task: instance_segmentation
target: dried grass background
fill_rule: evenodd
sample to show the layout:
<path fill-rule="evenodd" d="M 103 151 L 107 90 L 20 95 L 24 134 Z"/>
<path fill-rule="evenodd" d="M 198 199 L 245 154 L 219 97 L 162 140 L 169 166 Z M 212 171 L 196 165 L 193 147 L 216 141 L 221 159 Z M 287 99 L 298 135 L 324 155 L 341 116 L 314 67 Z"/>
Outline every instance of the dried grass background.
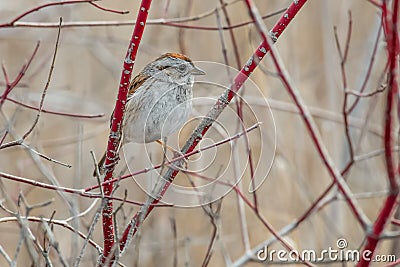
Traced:
<path fill-rule="evenodd" d="M 26 143 L 49 157 L 73 165 L 69 169 L 42 159 L 20 146 L 0 150 L 0 171 L 47 183 L 76 188 L 84 188 L 97 183 L 92 176 L 93 164 L 89 151 L 93 150 L 99 158 L 106 147 L 110 115 L 114 106 L 119 77 L 132 26 L 109 26 L 105 27 L 75 27 L 63 28 L 53 76 L 45 101 L 45 109 L 81 114 L 105 113 L 104 118 L 80 119 L 43 113 L 37 126 Z M 348 26 L 348 10 L 352 13 L 353 27 L 347 64 L 348 89 L 358 90 L 364 79 L 380 24 L 378 9 L 364 0 L 342 1 L 309 1 L 278 41 L 276 46 L 291 78 L 299 89 L 306 104 L 311 108 L 324 142 L 338 168 L 342 169 L 350 158 L 342 118 L 342 109 L 344 92 L 340 70 L 340 59 L 336 47 L 333 29 L 336 25 L 340 41 L 344 44 Z M 275 72 L 271 59 L 267 56 L 251 78 L 270 101 L 276 126 L 277 140 L 275 158 L 269 176 L 257 192 L 260 211 L 276 231 L 288 226 L 303 214 L 330 183 L 331 179 L 321 161 L 300 117 Z M 204 259 L 214 229 L 209 218 L 201 207 L 193 208 L 165 207 L 154 209 L 120 261 L 127 266 L 200 266 Z M 37 41 L 41 41 L 39 50 L 28 71 L 10 96 L 37 107 L 46 81 L 54 49 L 57 28 L 0 27 L 0 60 L 4 63 L 11 78 L 17 75 L 21 66 L 31 54 Z M 337 190 L 332 190 L 316 211 L 284 238 L 297 249 L 314 249 L 318 251 L 336 246 L 337 238 L 346 238 L 350 249 L 361 249 L 366 234 Z M 262 264 L 249 260 L 246 251 L 273 237 L 251 209 L 245 207 L 242 215 L 237 195 L 233 190 L 221 201 L 221 211 L 217 218 L 219 233 L 209 266 L 261 266 Z M 134 69 L 135 74 L 146 64 L 163 53 L 173 51 L 185 53 L 194 60 L 224 63 L 219 31 L 186 29 L 164 25 L 147 25 Z M 86 210 L 95 200 L 2 179 L 0 183 L 2 204 L 12 211 L 25 215 L 25 205 L 18 207 L 18 197 L 21 191 L 31 205 L 51 200 L 51 204 L 31 210 L 30 215 L 49 218 L 55 210 L 54 219 L 65 219 Z M 355 163 L 347 177 L 347 181 L 360 206 L 371 220 L 375 219 L 388 188 L 383 153 Z M 362 100 L 352 114 L 351 133 L 357 157 L 383 148 L 383 103 L 385 92 Z M 99 2 L 106 8 L 131 11 L 126 16 L 101 11 L 88 4 L 81 4 L 51 7 L 29 15 L 23 21 L 57 23 L 60 16 L 64 22 L 115 21 L 135 20 L 139 1 L 105 1 Z M 219 6 L 219 1 L 159 1 L 154 1 L 148 19 L 194 16 Z M 1 108 L 0 137 L 9 129 L 5 143 L 23 135 L 34 121 L 36 113 L 7 101 Z M 83 244 L 83 240 L 64 227 L 53 226 L 54 234 L 64 258 L 72 265 Z M 242 66 L 260 42 L 259 36 L 253 23 L 234 30 Z M 16 221 L 0 223 L 1 247 L 13 258 L 23 231 Z M 2 0 L 0 4 L 0 24 L 9 21 L 17 15 L 44 2 Z M 371 92 L 380 87 L 386 57 L 385 44 L 381 36 L 374 66 L 365 92 Z M 128 200 L 145 201 L 145 194 L 131 178 L 121 183 L 117 195 L 124 197 L 124 189 L 128 189 Z M 227 6 L 232 25 L 251 20 L 243 1 Z M 255 2 L 263 16 L 289 6 L 291 1 L 269 0 Z M 395 254 L 400 258 L 398 237 L 381 241 L 377 254 Z M 96 210 L 94 207 L 85 216 L 69 221 L 73 227 L 86 233 Z M 26 247 L 34 247 L 30 241 L 23 245 L 17 259 L 18 266 L 29 266 L 33 261 Z M 252 149 L 257 153 L 260 142 L 266 142 L 263 149 L 273 151 L 272 130 L 271 136 L 261 141 L 256 134 L 249 136 Z M 121 230 L 138 206 L 124 204 L 123 213 L 118 213 L 118 225 Z M 228 30 L 223 31 L 230 66 L 238 68 Z M 98 256 L 96 250 L 88 246 L 80 266 L 93 266 Z M 134 168 L 138 170 L 146 166 L 139 156 L 145 153 L 143 145 L 134 145 Z M 43 229 L 39 222 L 26 223 L 39 243 L 43 244 Z M 217 18 L 213 15 L 187 25 L 217 26 Z M 98 222 L 92 239 L 102 246 L 101 221 Z M 150 145 L 151 153 L 157 160 L 161 159 L 160 147 Z M 203 96 L 219 96 L 214 92 L 203 88 L 194 93 Z M 55 267 L 60 265 L 56 251 L 51 248 L 50 255 Z M 269 30 L 278 19 L 279 15 L 264 20 Z M 243 177 L 245 193 L 249 182 L 248 168 Z M 208 173 L 218 175 L 218 160 Z M 4 218 L 12 215 L 1 209 L 0 216 Z M 0 76 L 0 89 L 4 90 L 5 80 Z M 282 249 L 281 245 L 275 242 L 270 249 Z M 0 256 L 0 267 L 9 264 Z M 247 161 L 247 155 L 242 152 L 240 161 Z M 177 181 L 185 181 L 185 175 L 180 174 Z M 343 266 L 337 262 L 325 266 Z M 396 230 L 396 226 L 388 226 L 387 230 Z M 122 160 L 117 170 L 124 169 Z M 239 259 L 248 259 L 240 265 Z M 221 21 L 226 25 L 220 10 Z M 385 266 L 381 262 L 372 265 Z"/>

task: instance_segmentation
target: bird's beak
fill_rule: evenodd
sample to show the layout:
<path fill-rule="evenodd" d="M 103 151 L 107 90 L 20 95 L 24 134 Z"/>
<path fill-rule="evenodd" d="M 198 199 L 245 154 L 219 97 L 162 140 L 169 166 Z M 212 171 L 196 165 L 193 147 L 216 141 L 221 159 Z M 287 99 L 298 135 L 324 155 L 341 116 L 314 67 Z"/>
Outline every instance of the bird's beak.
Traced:
<path fill-rule="evenodd" d="M 195 66 L 194 67 L 191 72 L 192 75 L 204 75 L 206 74 L 205 71 L 201 70 L 201 69 Z"/>

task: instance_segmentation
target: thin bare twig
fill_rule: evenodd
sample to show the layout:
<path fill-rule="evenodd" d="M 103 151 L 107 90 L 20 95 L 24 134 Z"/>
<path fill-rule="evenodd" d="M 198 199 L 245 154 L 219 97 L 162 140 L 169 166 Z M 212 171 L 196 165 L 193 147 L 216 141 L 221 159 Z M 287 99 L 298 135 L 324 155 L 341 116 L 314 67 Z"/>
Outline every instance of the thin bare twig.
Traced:
<path fill-rule="evenodd" d="M 394 210 L 398 207 L 397 199 L 399 194 L 399 185 L 398 181 L 399 167 L 393 154 L 394 142 L 393 138 L 395 111 L 395 104 L 398 100 L 398 63 L 399 41 L 398 29 L 399 9 L 400 0 L 393 0 L 392 7 L 391 15 L 387 8 L 388 1 L 382 1 L 382 19 L 385 29 L 388 53 L 387 57 L 389 65 L 389 78 L 384 119 L 385 124 L 384 143 L 386 168 L 389 191 L 382 207 L 378 214 L 374 223 L 371 229 L 367 234 L 367 241 L 361 253 L 369 252 L 369 255 L 373 255 L 380 240 L 380 236 L 386 225 L 390 220 L 390 216 Z M 364 257 L 358 262 L 357 267 L 364 267 L 369 266 L 372 257 L 367 258 Z"/>
<path fill-rule="evenodd" d="M 33 13 L 38 11 L 49 7 L 67 5 L 83 3 L 88 3 L 98 9 L 109 12 L 121 14 L 126 14 L 130 12 L 124 11 L 118 11 L 104 8 L 99 5 L 94 3 L 94 2 L 99 1 L 101 0 L 69 0 L 67 1 L 62 1 L 44 4 L 40 5 L 28 10 L 17 16 L 9 22 L 1 24 L 0 23 L 0 28 L 3 27 L 13 27 L 23 18 Z"/>
<path fill-rule="evenodd" d="M 147 168 L 119 177 L 113 179 L 108 181 L 104 181 L 101 185 L 103 186 L 109 183 L 118 181 L 133 177 L 134 176 L 140 174 L 147 173 L 147 172 L 161 168 L 166 164 L 170 164 L 176 168 L 176 164 L 173 164 L 193 155 L 197 154 L 203 151 L 213 148 L 241 137 L 242 136 L 246 134 L 246 133 L 258 128 L 261 123 L 257 123 L 252 126 L 248 128 L 244 131 L 236 134 L 232 136 L 217 142 L 192 151 L 185 154 L 183 154 L 171 160 L 161 164 L 152 166 L 151 168 Z M 84 192 L 89 192 L 99 187 L 95 185 L 84 189 Z"/>
<path fill-rule="evenodd" d="M 101 185 L 101 176 L 98 164 L 98 162 L 93 151 L 90 151 L 94 165 L 95 171 L 97 181 L 99 186 L 100 192 L 101 197 L 104 198 L 104 194 L 103 189 Z"/>
<path fill-rule="evenodd" d="M 121 11 L 105 8 L 97 4 L 92 1 L 88 3 L 95 7 L 101 10 L 112 13 L 120 14 L 124 15 L 125 14 L 129 14 L 129 11 Z"/>
<path fill-rule="evenodd" d="M 65 112 L 54 111 L 45 109 L 42 106 L 41 112 L 51 114 L 63 116 L 77 118 L 82 118 L 87 119 L 104 117 L 105 115 L 104 113 L 92 114 L 77 114 Z M 19 101 L 9 97 L 8 97 L 5 99 L 16 104 L 22 107 L 34 110 L 39 110 L 39 108 L 25 103 Z"/>
<path fill-rule="evenodd" d="M 195 30 L 218 31 L 218 27 L 209 26 L 205 26 L 187 25 L 181 22 L 186 22 L 198 20 L 200 16 L 200 18 L 208 16 L 214 13 L 216 9 L 212 9 L 205 14 L 206 16 L 203 14 L 186 18 L 160 19 L 152 19 L 147 22 L 148 25 L 158 25 L 172 27 L 183 28 Z M 130 20 L 126 21 L 109 21 L 75 22 L 65 22 L 62 27 L 64 28 L 83 27 L 95 27 L 118 26 L 132 26 L 136 24 L 136 21 Z M 49 22 L 22 22 L 18 21 L 11 25 L 5 24 L 4 27 L 17 27 L 40 28 L 56 28 L 58 24 Z M 230 27 L 224 26 L 220 29 L 225 30 L 235 29 L 246 26 L 252 24 L 251 20 L 244 22 L 232 25 Z M 263 16 L 264 20 L 273 17 L 282 13 L 287 9 L 285 8 L 271 13 Z"/>
<path fill-rule="evenodd" d="M 360 94 L 364 94 L 363 93 L 368 83 L 376 57 L 377 51 L 378 46 L 380 37 L 382 31 L 382 27 L 379 27 L 379 28 L 374 45 L 371 56 L 367 71 L 365 75 L 364 80 L 359 91 Z M 360 98 L 361 97 L 357 97 L 348 109 L 347 111 L 349 115 L 353 111 L 357 104 Z"/>
<path fill-rule="evenodd" d="M 292 99 L 295 103 L 302 115 L 303 120 L 320 157 L 329 173 L 341 192 L 347 200 L 347 202 L 357 220 L 364 229 L 367 229 L 369 222 L 368 218 L 356 202 L 352 196 L 352 193 L 348 185 L 335 165 L 323 142 L 318 130 L 307 107 L 303 101 L 298 90 L 291 80 L 289 75 L 286 73 L 286 69 L 284 69 L 282 61 L 272 45 L 265 30 L 265 26 L 260 19 L 259 15 L 255 16 L 258 12 L 254 5 L 250 4 L 250 0 L 246 0 L 258 30 L 263 40 L 264 49 L 270 49 L 273 62 L 282 81 Z M 275 36 L 274 31 L 268 35 L 274 40 Z M 295 5 L 304 4 L 306 1 L 297 1 Z"/>
<path fill-rule="evenodd" d="M 109 139 L 106 153 L 105 166 L 111 166 L 105 170 L 104 182 L 113 180 L 113 173 L 115 165 L 118 161 L 118 149 L 120 141 L 122 120 L 124 115 L 127 96 L 130 84 L 130 81 L 137 53 L 143 34 L 145 27 L 150 6 L 152 1 L 150 0 L 142 0 L 140 6 L 136 20 L 137 22 L 134 27 L 123 64 L 117 98 L 111 122 Z M 113 214 L 113 202 L 107 197 L 111 197 L 114 189 L 114 183 L 111 182 L 103 186 L 103 189 L 106 202 L 102 212 L 102 222 L 104 246 L 104 251 L 98 264 L 104 264 L 108 261 L 111 266 L 114 262 L 115 254 L 112 253 L 115 252 L 114 242 L 115 244 L 115 238 Z"/>
<path fill-rule="evenodd" d="M 40 45 L 40 42 L 38 41 L 30 57 L 25 64 L 23 64 L 17 76 L 14 80 L 15 81 L 10 82 L 8 76 L 4 63 L 2 65 L 2 69 L 3 73 L 6 83 L 6 89 L 1 96 L 0 104 L 0 108 L 3 106 L 4 102 L 9 94 L 15 87 L 20 81 L 24 76 L 27 70 L 31 64 L 35 56 L 36 55 Z"/>
<path fill-rule="evenodd" d="M 62 20 L 60 16 L 59 23 L 59 28 L 57 34 L 53 56 L 51 63 L 49 72 L 45 87 L 42 93 L 38 111 L 36 118 L 30 129 L 23 135 L 22 140 L 25 140 L 30 134 L 36 126 L 39 120 L 45 97 L 50 84 L 51 78 L 53 73 L 57 52 L 58 52 L 58 48 L 61 30 Z"/>
<path fill-rule="evenodd" d="M 20 183 L 28 184 L 33 186 L 51 190 L 64 192 L 74 194 L 76 194 L 84 197 L 97 199 L 101 198 L 101 195 L 97 193 L 90 193 L 84 192 L 87 190 L 85 189 L 77 189 L 59 186 L 40 182 L 34 179 L 30 179 L 2 172 L 0 172 L 0 177 Z M 110 200 L 123 201 L 130 204 L 139 205 L 144 205 L 144 203 L 130 200 L 125 200 L 121 198 L 112 196 L 113 197 L 109 197 Z M 169 207 L 172 205 L 166 204 L 156 204 L 156 206 L 163 207 Z M 96 188 L 98 187 L 97 185 Z"/>
<path fill-rule="evenodd" d="M 219 200 L 213 203 L 209 203 L 208 205 L 202 205 L 202 208 L 206 214 L 209 218 L 213 228 L 210 241 L 207 250 L 206 254 L 202 263 L 201 266 L 204 267 L 208 266 L 209 263 L 214 250 L 215 245 L 219 238 L 220 232 L 221 223 L 220 220 L 220 214 L 222 203 L 222 199 L 219 199 Z M 214 209 L 213 205 L 217 207 Z"/>
<path fill-rule="evenodd" d="M 362 93 L 358 91 L 352 90 L 347 90 L 345 93 L 358 97 L 358 99 L 364 97 L 370 97 L 380 93 L 384 92 L 387 87 L 388 86 L 381 86 L 380 88 L 371 92 L 367 93 Z"/>
<path fill-rule="evenodd" d="M 41 157 L 51 162 L 53 162 L 69 168 L 71 167 L 71 165 L 63 163 L 57 160 L 51 158 L 35 150 L 28 145 L 24 143 L 26 138 L 30 135 L 35 128 L 39 121 L 43 106 L 45 97 L 50 84 L 51 79 L 54 68 L 59 42 L 61 30 L 62 18 L 60 18 L 59 23 L 59 27 L 55 44 L 55 50 L 54 48 L 53 56 L 47 80 L 44 89 L 42 93 L 40 102 L 37 114 L 35 119 L 31 126 L 19 140 L 12 141 L 6 144 L 0 145 L 0 150 L 13 146 L 17 145 L 21 145 L 35 153 Z M 11 90 L 16 84 L 17 79 L 13 82 L 14 86 L 9 86 Z M 2 101 L 8 96 L 4 92 Z M 26 64 L 24 69 L 26 69 L 30 64 Z M 37 46 L 38 49 L 39 42 Z M 35 50 L 34 55 L 37 50 Z M 31 59 L 34 57 L 32 55 Z M 22 79 L 22 74 L 21 77 Z"/>

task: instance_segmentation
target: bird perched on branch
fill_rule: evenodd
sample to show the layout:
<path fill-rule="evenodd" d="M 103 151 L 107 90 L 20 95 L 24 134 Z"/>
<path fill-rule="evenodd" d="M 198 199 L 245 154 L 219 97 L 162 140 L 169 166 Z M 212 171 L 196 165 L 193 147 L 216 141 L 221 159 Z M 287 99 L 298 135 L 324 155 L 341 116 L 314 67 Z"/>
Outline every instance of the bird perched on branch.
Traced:
<path fill-rule="evenodd" d="M 132 80 L 129 89 L 122 127 L 122 138 L 120 147 L 127 143 L 148 143 L 160 140 L 172 134 L 182 127 L 191 113 L 192 109 L 192 91 L 195 75 L 205 75 L 204 71 L 195 66 L 191 59 L 184 55 L 176 53 L 166 53 L 156 59 L 144 67 L 142 71 Z M 99 169 L 101 174 L 104 173 L 106 152 L 99 162 Z"/>

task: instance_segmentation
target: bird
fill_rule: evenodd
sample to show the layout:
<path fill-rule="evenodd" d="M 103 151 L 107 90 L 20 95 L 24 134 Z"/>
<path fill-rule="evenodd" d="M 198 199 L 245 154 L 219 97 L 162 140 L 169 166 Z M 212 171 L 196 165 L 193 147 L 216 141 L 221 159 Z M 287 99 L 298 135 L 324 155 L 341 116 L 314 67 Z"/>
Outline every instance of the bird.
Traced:
<path fill-rule="evenodd" d="M 194 65 L 194 63 L 188 56 L 178 53 L 165 53 L 148 64 L 131 81 L 128 93 L 124 116 L 121 129 L 121 141 L 118 149 L 128 143 L 150 143 L 156 141 L 161 143 L 160 140 L 169 136 L 181 128 L 187 120 L 191 113 L 192 109 L 192 100 L 193 94 L 192 90 L 195 76 L 200 75 L 206 75 L 203 70 Z M 98 165 L 101 174 L 103 174 L 106 166 L 104 166 L 106 156 L 105 152 Z M 96 170 L 93 175 L 96 176 Z"/>

